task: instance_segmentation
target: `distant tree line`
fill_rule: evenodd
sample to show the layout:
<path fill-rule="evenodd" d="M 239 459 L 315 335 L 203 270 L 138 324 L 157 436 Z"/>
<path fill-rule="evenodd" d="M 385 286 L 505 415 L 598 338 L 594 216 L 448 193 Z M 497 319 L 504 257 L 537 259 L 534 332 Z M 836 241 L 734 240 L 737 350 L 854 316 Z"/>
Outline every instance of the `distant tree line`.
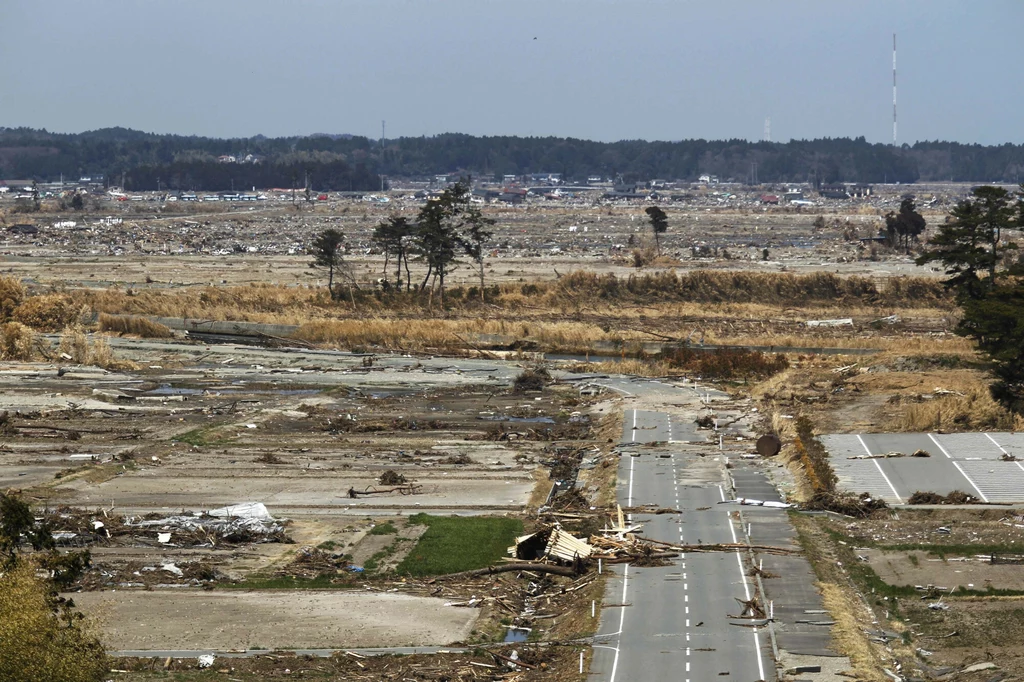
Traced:
<path fill-rule="evenodd" d="M 291 174 L 297 167 L 310 171 L 318 189 L 367 190 L 379 186 L 379 175 L 411 177 L 446 173 L 491 178 L 535 172 L 560 173 L 567 180 L 583 181 L 590 176 L 643 182 L 654 178 L 694 180 L 705 174 L 739 182 L 751 179 L 753 167 L 760 182 L 863 183 L 934 181 L 1017 183 L 1024 168 L 1024 145 L 981 146 L 947 142 L 921 142 L 900 147 L 868 143 L 863 137 L 772 142 L 685 140 L 674 142 L 631 140 L 607 143 L 569 138 L 496 136 L 484 137 L 456 134 L 386 140 L 384 144 L 364 137 L 344 135 L 268 138 L 262 136 L 229 139 L 151 134 L 117 127 L 74 134 L 60 134 L 25 128 L 0 128 L 0 177 L 52 181 L 61 176 L 104 174 L 112 184 L 125 174 L 125 183 L 137 189 L 155 188 L 157 179 L 208 190 L 230 189 L 232 179 L 236 185 L 290 186 Z M 217 156 L 230 155 L 240 158 L 252 154 L 261 160 L 261 164 L 217 164 Z"/>

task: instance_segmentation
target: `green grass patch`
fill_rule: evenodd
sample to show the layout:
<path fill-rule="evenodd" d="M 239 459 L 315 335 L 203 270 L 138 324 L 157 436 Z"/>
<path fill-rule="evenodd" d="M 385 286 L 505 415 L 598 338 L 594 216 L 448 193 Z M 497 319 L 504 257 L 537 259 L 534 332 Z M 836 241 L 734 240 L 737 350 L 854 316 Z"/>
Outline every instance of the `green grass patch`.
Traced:
<path fill-rule="evenodd" d="M 382 535 L 397 534 L 398 530 L 390 520 L 376 525 L 369 531 L 368 535 Z"/>
<path fill-rule="evenodd" d="M 507 548 L 513 544 L 515 537 L 523 532 L 522 522 L 517 519 L 493 517 L 446 517 L 417 514 L 409 518 L 409 523 L 426 525 L 427 529 L 412 550 L 397 567 L 397 573 L 418 576 L 449 574 L 482 568 L 498 561 L 507 554 Z"/>
<path fill-rule="evenodd" d="M 229 442 L 230 438 L 218 437 L 217 430 L 222 426 L 218 424 L 200 427 L 181 434 L 172 438 L 173 441 L 180 442 L 199 447 L 208 447 L 222 444 Z"/>

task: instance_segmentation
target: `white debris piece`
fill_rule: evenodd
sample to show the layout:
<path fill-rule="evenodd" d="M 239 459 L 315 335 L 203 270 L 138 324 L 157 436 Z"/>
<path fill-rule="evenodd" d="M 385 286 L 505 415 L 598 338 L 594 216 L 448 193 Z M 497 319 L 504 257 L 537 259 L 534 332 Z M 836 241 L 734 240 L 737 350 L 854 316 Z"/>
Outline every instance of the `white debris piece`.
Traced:
<path fill-rule="evenodd" d="M 273 518 L 263 503 L 257 502 L 246 502 L 210 510 L 206 514 L 215 517 L 242 518 L 248 518 L 272 521 Z"/>
<path fill-rule="evenodd" d="M 736 499 L 719 502 L 719 504 L 736 504 L 748 506 L 759 506 L 771 508 L 790 508 L 795 506 L 795 504 L 776 501 L 766 501 L 748 498 L 736 498 Z"/>
<path fill-rule="evenodd" d="M 198 667 L 202 669 L 209 668 L 213 666 L 216 657 L 212 654 L 203 654 L 198 657 Z"/>
<path fill-rule="evenodd" d="M 183 571 L 173 563 L 166 563 L 161 565 L 161 569 L 168 572 L 178 576 L 183 576 Z"/>
<path fill-rule="evenodd" d="M 159 532 L 158 535 L 158 542 L 165 544 L 170 542 L 172 534 L 171 532 Z"/>
<path fill-rule="evenodd" d="M 829 327 L 852 326 L 853 322 L 852 318 L 838 318 L 840 319 L 818 320 L 810 320 L 806 321 L 806 326 L 811 327 Z"/>

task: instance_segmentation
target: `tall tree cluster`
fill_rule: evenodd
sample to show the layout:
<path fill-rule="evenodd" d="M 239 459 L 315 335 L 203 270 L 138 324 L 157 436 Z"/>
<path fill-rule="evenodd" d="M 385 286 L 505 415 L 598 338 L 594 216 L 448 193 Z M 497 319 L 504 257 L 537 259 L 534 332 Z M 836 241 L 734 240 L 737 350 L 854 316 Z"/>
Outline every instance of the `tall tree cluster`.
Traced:
<path fill-rule="evenodd" d="M 889 246 L 909 249 L 911 241 L 917 241 L 918 237 L 925 231 L 926 221 L 916 209 L 913 197 L 904 197 L 897 212 L 891 212 L 885 217 L 886 227 L 886 238 Z"/>
<path fill-rule="evenodd" d="M 1007 237 L 1010 231 L 1024 227 L 1024 184 L 1015 196 L 1004 188 L 989 186 L 976 187 L 970 197 L 958 203 L 947 221 L 929 241 L 929 248 L 916 261 L 920 265 L 939 261 L 945 268 L 945 285 L 954 291 L 963 313 L 956 332 L 974 339 L 990 361 L 995 380 L 991 387 L 992 397 L 1014 413 L 1024 414 L 1024 263 L 1018 252 L 1018 244 Z"/>
<path fill-rule="evenodd" d="M 420 210 L 413 223 L 403 216 L 393 216 L 381 222 L 375 229 L 372 239 L 385 255 L 381 286 L 386 290 L 426 293 L 432 302 L 436 292 L 443 307 L 446 279 L 459 264 L 462 257 L 468 257 L 473 263 L 480 281 L 479 292 L 481 301 L 485 301 L 485 256 L 493 234 L 490 228 L 496 221 L 486 217 L 472 201 L 469 181 L 462 180 L 444 190 L 440 196 L 429 200 Z M 314 257 L 313 266 L 328 268 L 328 285 L 334 299 L 338 298 L 334 285 L 334 274 L 342 267 L 341 248 L 343 236 L 338 230 L 328 229 L 316 236 L 310 252 Z M 418 285 L 413 284 L 410 259 L 424 265 L 423 278 Z"/>

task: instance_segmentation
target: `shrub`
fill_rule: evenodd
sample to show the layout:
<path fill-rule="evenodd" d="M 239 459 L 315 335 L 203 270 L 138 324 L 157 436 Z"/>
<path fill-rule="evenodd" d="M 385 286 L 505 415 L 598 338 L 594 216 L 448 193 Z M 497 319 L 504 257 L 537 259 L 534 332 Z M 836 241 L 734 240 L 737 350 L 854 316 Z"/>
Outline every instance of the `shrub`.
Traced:
<path fill-rule="evenodd" d="M 541 391 L 551 379 L 550 373 L 545 368 L 541 368 L 529 369 L 525 370 L 515 378 L 513 386 L 513 391 L 517 393 L 521 393 L 529 391 Z"/>
<path fill-rule="evenodd" d="M 6 360 L 27 361 L 32 360 L 36 344 L 36 336 L 33 331 L 26 326 L 18 322 L 8 322 L 0 326 L 0 359 Z"/>
<path fill-rule="evenodd" d="M 73 300 L 68 296 L 60 294 L 48 294 L 28 298 L 12 312 L 12 316 L 14 320 L 39 331 L 47 331 L 52 332 L 61 330 L 78 322 L 83 310 L 81 306 L 75 304 Z"/>
<path fill-rule="evenodd" d="M 768 354 L 757 351 L 742 349 L 718 349 L 714 351 L 703 351 L 685 347 L 681 347 L 662 352 L 660 359 L 668 362 L 670 368 L 688 372 L 709 380 L 764 379 L 788 368 L 790 364 L 784 354 Z"/>
<path fill-rule="evenodd" d="M 0 574 L 0 643 L 0 678 L 8 682 L 34 682 L 38 680 L 58 680 L 62 682 L 98 682 L 106 679 L 109 665 L 101 645 L 82 623 L 80 614 L 73 613 L 66 603 L 59 603 L 45 583 L 36 576 L 37 568 L 28 561 L 22 561 L 13 569 Z"/>
<path fill-rule="evenodd" d="M 0 278 L 0 322 L 9 320 L 15 308 L 21 305 L 25 295 L 24 288 L 18 279 L 11 277 L 4 276 Z"/>

